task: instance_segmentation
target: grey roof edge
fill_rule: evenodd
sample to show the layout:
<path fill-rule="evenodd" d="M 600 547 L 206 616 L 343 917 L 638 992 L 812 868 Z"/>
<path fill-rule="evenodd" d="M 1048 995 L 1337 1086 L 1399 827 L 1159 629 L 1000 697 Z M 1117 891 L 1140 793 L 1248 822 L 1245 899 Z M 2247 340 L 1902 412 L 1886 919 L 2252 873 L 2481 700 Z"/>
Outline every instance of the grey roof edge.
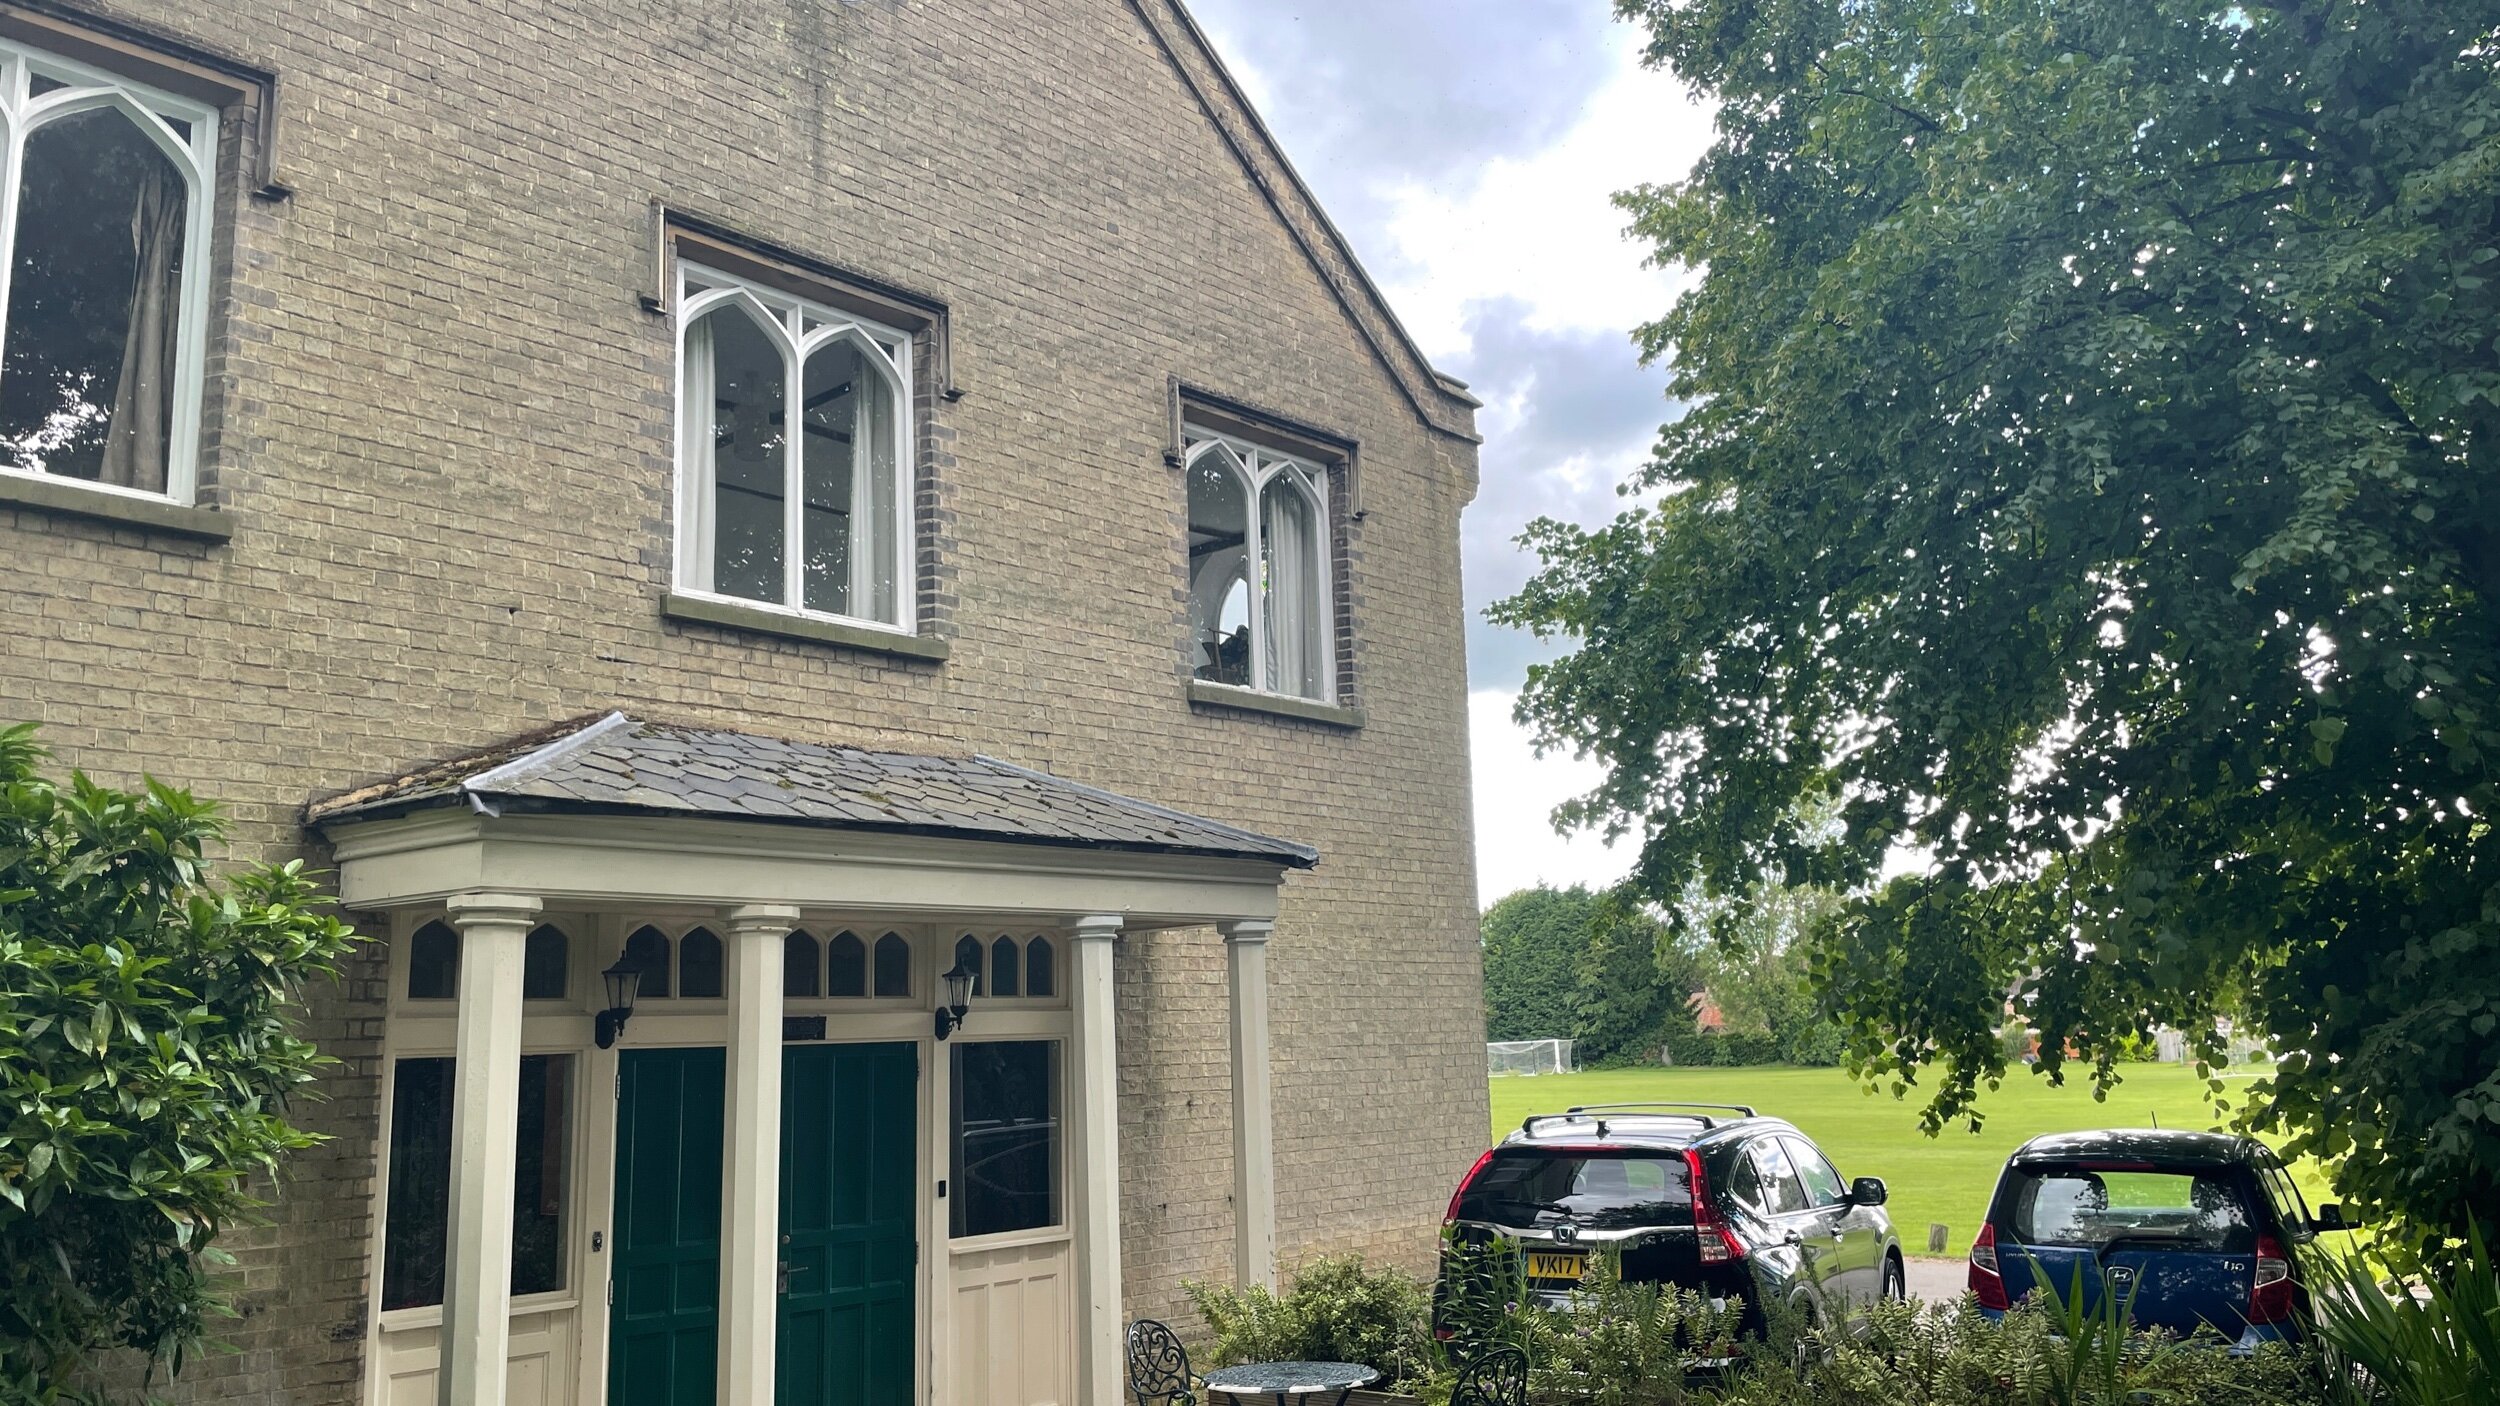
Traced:
<path fill-rule="evenodd" d="M 1314 846 L 1269 835 L 1225 822 L 1021 766 L 982 754 L 975 754 L 974 760 L 1122 805 L 1235 836 L 1256 844 L 1282 850 L 1300 858 L 1295 867 L 1316 868 L 1321 852 Z"/>
<path fill-rule="evenodd" d="M 459 789 L 473 796 L 495 795 L 498 786 L 517 783 L 532 773 L 546 768 L 614 731 L 635 726 L 634 720 L 620 710 L 613 710 L 586 726 L 462 780 Z"/>
<path fill-rule="evenodd" d="M 679 727 L 613 710 L 579 717 L 458 757 L 435 762 L 304 805 L 301 823 L 326 836 L 331 827 L 381 822 L 435 809 L 474 810 L 491 815 L 524 814 L 683 818 L 1082 851 L 1220 859 L 1312 869 L 1320 860 L 1317 848 L 978 754 L 957 759 L 1093 798 L 1132 813 L 1180 823 L 1207 836 L 1207 842 L 1013 833 L 973 826 L 918 822 L 874 823 L 815 816 L 724 815 L 695 806 L 615 802 L 533 794 L 527 787 L 538 775 L 615 733 L 643 726 Z M 740 734 L 754 739 L 813 749 L 860 751 L 843 745 Z M 464 777 L 462 767 L 481 758 L 495 758 L 490 765 Z M 727 732 L 732 730 L 696 727 L 696 732 Z"/>

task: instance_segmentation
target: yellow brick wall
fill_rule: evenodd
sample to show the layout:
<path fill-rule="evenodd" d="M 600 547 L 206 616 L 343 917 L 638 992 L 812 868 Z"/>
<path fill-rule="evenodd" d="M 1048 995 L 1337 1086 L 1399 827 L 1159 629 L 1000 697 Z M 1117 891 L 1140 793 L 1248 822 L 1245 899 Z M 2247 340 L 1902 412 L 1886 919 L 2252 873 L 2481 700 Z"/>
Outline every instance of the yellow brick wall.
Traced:
<path fill-rule="evenodd" d="M 218 546 L 0 506 L 0 718 L 37 718 L 64 761 L 121 781 L 149 772 L 229 806 L 238 857 L 301 852 L 298 808 L 309 798 L 594 709 L 897 749 L 986 753 L 1319 846 L 1322 867 L 1290 878 L 1272 954 L 1279 1205 L 1285 1257 L 1354 1246 L 1423 1266 L 1450 1186 L 1482 1143 L 1486 1104 L 1467 778 L 1457 515 L 1473 488 L 1474 445 L 1432 429 L 1253 182 L 1140 12 L 1117 0 L 532 0 L 120 0 L 109 12 L 280 73 L 282 203 L 222 190 L 206 495 L 236 526 Z M 667 323 L 640 310 L 654 197 L 945 301 L 963 400 L 943 408 L 948 662 L 932 666 L 662 620 L 669 565 L 672 341 Z M 1192 709 L 1184 699 L 1183 477 L 1163 463 L 1167 382 L 1173 375 L 1359 438 L 1368 512 L 1350 538 L 1361 731 Z M 182 1386 L 195 1399 L 347 1402 L 358 1379 L 382 993 L 370 961 L 316 1007 L 313 1033 L 346 1063 L 303 1116 L 337 1140 L 293 1162 L 274 1215 L 245 1255 L 238 1355 L 198 1363 Z M 1231 1271 L 1230 1138 L 1221 943 L 1202 932 L 1124 939 L 1120 956 L 1125 1239 L 1132 1309 L 1178 1315 L 1178 1282 Z"/>

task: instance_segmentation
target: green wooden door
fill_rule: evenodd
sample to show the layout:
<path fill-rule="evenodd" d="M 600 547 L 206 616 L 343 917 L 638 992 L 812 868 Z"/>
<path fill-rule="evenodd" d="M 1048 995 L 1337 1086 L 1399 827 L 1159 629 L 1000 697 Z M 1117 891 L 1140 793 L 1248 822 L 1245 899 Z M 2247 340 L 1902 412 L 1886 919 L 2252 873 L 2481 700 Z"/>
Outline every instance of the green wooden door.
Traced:
<path fill-rule="evenodd" d="M 613 1291 L 607 1406 L 710 1406 L 715 1403 L 724 1122 L 725 1051 L 721 1048 L 627 1050 L 621 1054 L 610 1274 Z"/>
<path fill-rule="evenodd" d="M 786 1285 L 778 1314 L 777 1406 L 911 1406 L 915 1399 L 917 1220 L 917 1052 L 913 1044 L 801 1045 L 785 1048 L 780 1220 Z"/>

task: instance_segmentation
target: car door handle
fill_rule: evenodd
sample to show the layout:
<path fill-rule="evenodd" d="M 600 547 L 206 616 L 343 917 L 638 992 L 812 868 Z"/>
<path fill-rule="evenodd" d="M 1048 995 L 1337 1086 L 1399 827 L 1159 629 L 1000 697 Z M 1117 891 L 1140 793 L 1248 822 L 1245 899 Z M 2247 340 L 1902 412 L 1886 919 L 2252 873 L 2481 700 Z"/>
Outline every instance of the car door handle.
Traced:
<path fill-rule="evenodd" d="M 1791 1230 L 1786 1233 L 1781 1243 L 1787 1247 L 1798 1247 L 1804 1245 L 1804 1237 L 1798 1232 Z"/>

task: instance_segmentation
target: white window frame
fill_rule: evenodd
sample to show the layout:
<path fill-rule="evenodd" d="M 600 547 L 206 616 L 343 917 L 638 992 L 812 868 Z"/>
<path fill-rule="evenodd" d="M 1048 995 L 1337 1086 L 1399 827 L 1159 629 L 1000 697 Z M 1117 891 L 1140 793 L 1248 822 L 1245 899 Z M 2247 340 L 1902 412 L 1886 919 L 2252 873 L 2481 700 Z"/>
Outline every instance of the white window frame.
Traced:
<path fill-rule="evenodd" d="M 912 333 L 681 259 L 676 264 L 676 424 L 673 448 L 677 494 L 674 576 L 678 593 L 735 606 L 910 635 L 917 632 L 918 558 L 916 528 Z M 790 434 L 785 445 L 783 599 L 775 603 L 720 593 L 713 588 L 713 484 L 686 463 L 688 417 L 686 347 L 688 332 L 702 317 L 731 303 L 739 304 L 785 357 L 785 407 L 802 404 L 806 359 L 835 341 L 851 341 L 892 390 L 895 480 L 893 519 L 896 568 L 896 619 L 811 610 L 804 606 L 805 572 L 802 436 Z M 851 551 L 853 602 L 861 600 L 865 552 Z M 690 295 L 689 282 L 707 286 Z"/>
<path fill-rule="evenodd" d="M 221 112 L 215 107 L 156 89 L 34 47 L 0 38 L 0 348 L 6 348 L 9 292 L 18 222 L 22 158 L 28 137 L 52 121 L 101 108 L 119 111 L 168 155 L 187 183 L 184 267 L 178 298 L 179 327 L 165 491 L 159 492 L 0 465 L 0 472 L 124 497 L 189 504 L 195 501 L 209 306 L 210 261 Z M 31 79 L 39 74 L 71 85 L 32 97 Z M 169 117 L 190 125 L 187 142 L 166 123 Z"/>
<path fill-rule="evenodd" d="M 1246 523 L 1245 543 L 1249 605 L 1251 691 L 1275 697 L 1332 704 L 1337 700 L 1336 635 L 1337 614 L 1333 596 L 1335 544 L 1329 497 L 1328 466 L 1192 423 L 1184 426 L 1184 473 L 1193 477 L 1202 458 L 1212 454 L 1219 445 L 1231 451 L 1226 463 L 1245 489 Z M 1263 500 L 1269 486 L 1281 482 L 1285 491 L 1301 493 L 1312 510 L 1317 537 L 1311 598 L 1319 621 L 1318 695 L 1306 695 L 1278 688 L 1267 677 L 1266 585 L 1259 566 L 1263 560 Z"/>

